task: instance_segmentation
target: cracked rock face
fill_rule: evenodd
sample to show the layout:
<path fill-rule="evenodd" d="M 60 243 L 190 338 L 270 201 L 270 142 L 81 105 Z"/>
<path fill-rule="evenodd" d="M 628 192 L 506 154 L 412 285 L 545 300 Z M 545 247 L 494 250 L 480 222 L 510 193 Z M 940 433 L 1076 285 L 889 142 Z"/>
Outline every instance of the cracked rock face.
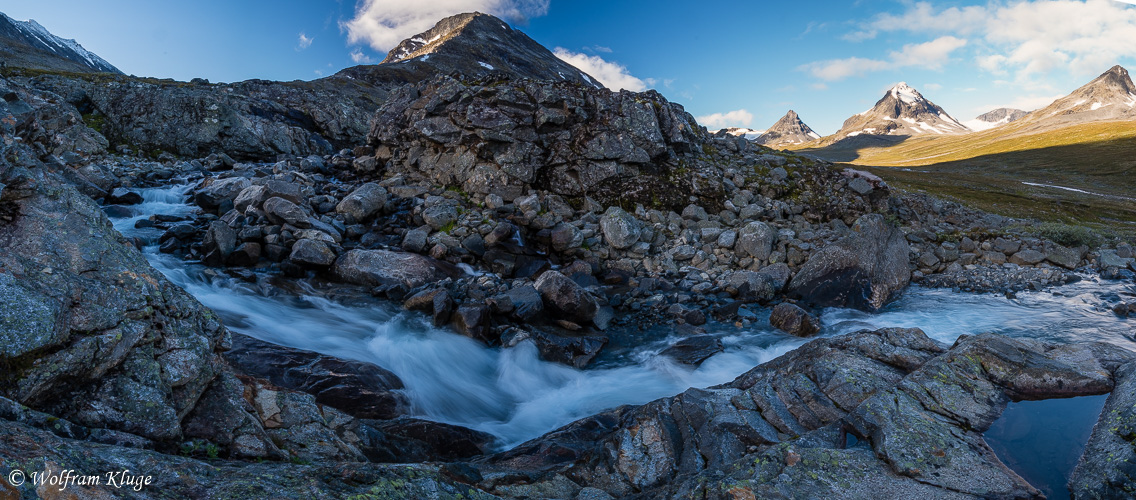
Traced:
<path fill-rule="evenodd" d="M 875 496 L 943 498 L 1040 498 L 1040 492 L 1000 462 L 981 436 L 1011 401 L 1101 394 L 1111 391 L 1117 379 L 1127 385 L 1136 354 L 1109 344 L 1062 345 L 990 335 L 962 338 L 948 350 L 915 329 L 888 329 L 817 340 L 755 369 L 726 385 L 689 391 L 637 407 L 625 406 L 579 421 L 509 451 L 477 461 L 486 491 L 504 493 L 513 474 L 527 474 L 531 485 L 543 485 L 569 497 L 585 486 L 597 487 L 614 496 L 725 498 L 824 498 Z M 1124 481 L 1124 468 L 1084 465 L 1078 470 L 1086 491 Z M 1117 440 L 1124 432 L 1102 431 L 1100 423 L 1089 449 L 1120 449 L 1130 457 L 1131 446 Z M 1109 399 L 1117 422 L 1127 422 L 1130 394 Z"/>
<path fill-rule="evenodd" d="M 179 438 L 180 422 L 218 371 L 220 361 L 216 354 L 229 340 L 219 320 L 190 296 L 152 269 L 142 255 L 117 233 L 95 203 L 66 184 L 40 170 L 19 168 L 11 170 L 5 183 L 22 186 L 20 191 L 5 191 L 3 201 L 20 215 L 0 226 L 0 291 L 5 303 L 20 305 L 0 312 L 0 355 L 7 365 L 3 395 L 37 409 L 89 426 L 119 430 L 158 440 Z"/>

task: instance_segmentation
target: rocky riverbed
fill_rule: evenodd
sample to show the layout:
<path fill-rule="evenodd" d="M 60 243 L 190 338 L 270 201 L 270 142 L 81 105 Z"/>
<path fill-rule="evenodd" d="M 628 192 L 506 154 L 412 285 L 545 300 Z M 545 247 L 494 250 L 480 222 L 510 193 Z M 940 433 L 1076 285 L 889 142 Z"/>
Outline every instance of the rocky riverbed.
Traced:
<path fill-rule="evenodd" d="M 918 497 L 1031 498 L 1042 493 L 999 460 L 981 436 L 1011 401 L 1111 394 L 1068 486 L 1077 498 L 1121 498 L 1132 492 L 1133 338 L 1127 316 L 1136 312 L 1131 243 L 984 213 L 927 196 L 895 192 L 873 175 L 707 133 L 684 110 L 656 93 L 611 92 L 579 84 L 489 77 L 437 77 L 394 88 L 377 107 L 365 138 L 345 129 L 317 147 L 265 148 L 260 135 L 234 145 L 204 141 L 158 158 L 106 153 L 111 141 L 83 119 L 82 106 L 97 105 L 127 131 L 144 120 L 82 92 L 58 93 L 74 83 L 56 78 L 5 78 L 0 169 L 0 349 L 0 458 L 13 471 L 76 470 L 92 475 L 123 468 L 154 475 L 155 484 L 135 491 L 73 485 L 77 495 L 223 497 L 610 498 Z M 0 483 L 9 497 L 51 496 L 52 485 L 30 486 Z M 133 142 L 168 135 L 125 135 Z"/>

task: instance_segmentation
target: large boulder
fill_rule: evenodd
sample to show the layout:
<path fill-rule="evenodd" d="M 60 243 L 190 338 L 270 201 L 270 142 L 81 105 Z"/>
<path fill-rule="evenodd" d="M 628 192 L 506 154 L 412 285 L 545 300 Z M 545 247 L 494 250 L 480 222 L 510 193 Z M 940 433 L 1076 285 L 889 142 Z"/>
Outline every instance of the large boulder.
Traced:
<path fill-rule="evenodd" d="M 604 237 L 608 244 L 617 249 L 627 249 L 639 241 L 641 231 L 638 223 L 632 215 L 617 207 L 610 207 L 599 221 Z"/>
<path fill-rule="evenodd" d="M 755 221 L 748 224 L 740 229 L 733 249 L 740 255 L 751 257 L 759 261 L 767 261 L 777 240 L 777 231 L 764 222 Z"/>
<path fill-rule="evenodd" d="M 426 283 L 445 278 L 450 273 L 442 269 L 437 262 L 429 258 L 415 254 L 380 250 L 365 250 L 355 249 L 345 253 L 338 258 L 332 268 L 332 273 L 340 280 L 350 283 L 369 286 L 396 285 L 400 284 L 414 289 Z"/>
<path fill-rule="evenodd" d="M 265 213 L 269 220 L 276 224 L 289 224 L 297 228 L 304 229 L 312 227 L 312 223 L 307 213 L 299 206 L 292 202 L 280 197 L 271 197 L 264 202 L 263 207 Z"/>
<path fill-rule="evenodd" d="M 849 307 L 873 311 L 877 310 L 896 297 L 908 284 L 911 278 L 909 259 L 910 248 L 902 232 L 889 224 L 880 214 L 867 214 L 856 221 L 850 234 L 837 242 L 813 254 L 792 279 L 789 285 L 789 293 L 812 305 L 820 307 Z"/>
<path fill-rule="evenodd" d="M 376 183 L 366 183 L 345 197 L 335 208 L 338 213 L 351 216 L 355 221 L 361 223 L 382 210 L 388 199 L 387 191 Z"/>
<path fill-rule="evenodd" d="M 540 293 L 546 309 L 558 316 L 583 325 L 590 324 L 595 317 L 598 307 L 596 302 L 589 292 L 572 280 L 557 271 L 546 271 L 536 280 L 535 287 Z"/>
<path fill-rule="evenodd" d="M 308 351 L 279 346 L 239 334 L 233 336 L 233 349 L 224 354 L 225 358 L 243 373 L 268 380 L 278 386 L 303 392 L 313 395 L 318 403 L 333 407 L 358 418 L 391 419 L 407 414 L 410 408 L 409 401 L 403 392 L 403 383 L 396 375 L 375 365 L 358 361 L 344 360 Z"/>
<path fill-rule="evenodd" d="M 207 209 L 215 209 L 226 202 L 232 202 L 247 188 L 251 186 L 249 179 L 242 177 L 232 177 L 222 179 L 212 178 L 208 178 L 202 183 L 202 187 L 195 193 L 194 198 L 197 205 Z"/>
<path fill-rule="evenodd" d="M 781 303 L 774 307 L 771 313 L 770 322 L 773 327 L 795 336 L 800 337 L 810 337 L 820 331 L 820 322 L 817 318 L 795 304 L 787 303 Z"/>

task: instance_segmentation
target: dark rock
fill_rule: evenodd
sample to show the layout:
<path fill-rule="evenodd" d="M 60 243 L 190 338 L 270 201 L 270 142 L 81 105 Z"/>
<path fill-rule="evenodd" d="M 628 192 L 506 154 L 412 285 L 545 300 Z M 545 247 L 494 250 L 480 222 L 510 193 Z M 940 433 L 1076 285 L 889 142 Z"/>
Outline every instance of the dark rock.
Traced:
<path fill-rule="evenodd" d="M 407 251 L 416 253 L 420 253 L 424 251 L 428 244 L 429 231 L 422 228 L 407 231 L 402 242 L 402 248 Z"/>
<path fill-rule="evenodd" d="M 250 242 L 244 242 L 235 248 L 232 253 L 226 257 L 226 266 L 247 267 L 255 266 L 260 258 L 262 249 L 260 243 Z"/>
<path fill-rule="evenodd" d="M 335 263 L 336 259 L 336 255 L 328 246 L 325 242 L 311 239 L 300 239 L 293 246 L 288 259 L 299 264 L 317 267 L 328 267 Z"/>
<path fill-rule="evenodd" d="M 544 311 L 544 302 L 540 293 L 533 286 L 527 285 L 523 285 L 512 289 L 505 293 L 504 297 L 509 305 L 509 310 L 514 318 L 524 322 L 529 322 L 538 317 Z"/>
<path fill-rule="evenodd" d="M 487 307 L 482 305 L 464 304 L 453 313 L 453 323 L 455 328 L 460 334 L 474 339 L 479 340 L 491 345 L 494 344 L 496 339 L 488 335 L 489 331 L 489 312 Z"/>
<path fill-rule="evenodd" d="M 336 207 L 336 212 L 342 214 L 351 216 L 358 223 L 362 223 L 381 211 L 387 202 L 388 196 L 387 191 L 376 183 L 366 183 L 344 198 Z"/>
<path fill-rule="evenodd" d="M 143 203 L 143 197 L 138 193 L 125 188 L 120 187 L 115 189 L 106 197 L 107 204 L 132 205 Z"/>
<path fill-rule="evenodd" d="M 232 177 L 223 179 L 207 178 L 202 187 L 195 194 L 195 203 L 205 209 L 215 209 L 221 205 L 226 201 L 232 203 L 240 193 L 252 184 L 248 179 L 241 177 Z"/>
<path fill-rule="evenodd" d="M 813 254 L 793 278 L 789 285 L 790 293 L 813 305 L 821 307 L 851 307 L 873 311 L 879 309 L 899 294 L 909 284 L 911 273 L 908 264 L 909 247 L 901 232 L 887 223 L 881 215 L 869 214 L 860 218 L 852 228 L 853 232 L 836 243 Z"/>
<path fill-rule="evenodd" d="M 771 300 L 784 285 L 778 286 L 780 284 L 775 277 L 763 272 L 745 271 L 734 271 L 725 275 L 721 281 L 722 288 L 732 296 L 743 302 L 763 302 Z"/>
<path fill-rule="evenodd" d="M 289 224 L 297 228 L 304 229 L 312 227 L 312 223 L 309 219 L 308 214 L 300 207 L 294 203 L 279 197 L 273 197 L 266 200 L 263 205 L 265 213 L 269 220 L 276 224 Z"/>
<path fill-rule="evenodd" d="M 1025 249 L 1014 254 L 1010 257 L 1009 262 L 1020 265 L 1030 266 L 1035 265 L 1045 260 L 1046 255 L 1038 251 L 1030 249 Z"/>
<path fill-rule="evenodd" d="M 338 257 L 331 272 L 339 279 L 349 283 L 371 286 L 399 283 L 414 288 L 430 282 L 444 278 L 449 273 L 445 272 L 431 259 L 414 254 L 379 250 L 351 250 Z"/>
<path fill-rule="evenodd" d="M 279 386 L 304 392 L 315 396 L 317 402 L 340 410 L 359 418 L 393 419 L 408 413 L 410 408 L 408 398 L 401 392 L 404 387 L 402 381 L 392 373 L 370 363 L 338 359 L 313 352 L 275 345 L 243 335 L 233 335 L 233 349 L 225 353 L 225 358 L 244 373 L 266 379 Z"/>
<path fill-rule="evenodd" d="M 770 321 L 771 325 L 785 332 L 798 337 L 810 337 L 820 331 L 820 323 L 817 318 L 795 304 L 787 303 L 781 303 L 774 307 L 771 314 Z"/>
<path fill-rule="evenodd" d="M 506 347 L 513 347 L 524 341 L 531 341 L 537 348 L 541 359 L 546 361 L 564 364 L 580 369 L 588 365 L 609 341 L 607 337 L 599 335 L 583 335 L 553 332 L 542 329 L 529 330 L 516 328 L 511 328 L 501 338 L 502 345 Z"/>
<path fill-rule="evenodd" d="M 709 335 L 699 335 L 701 336 L 689 337 L 681 340 L 661 352 L 660 355 L 672 358 L 680 363 L 696 366 L 716 354 L 722 352 L 724 348 L 720 340 L 716 337 Z"/>
<path fill-rule="evenodd" d="M 535 287 L 540 293 L 546 308 L 559 317 L 564 318 L 584 324 L 591 323 L 596 314 L 597 306 L 594 298 L 584 289 L 562 274 L 556 271 L 546 271 L 536 280 Z"/>

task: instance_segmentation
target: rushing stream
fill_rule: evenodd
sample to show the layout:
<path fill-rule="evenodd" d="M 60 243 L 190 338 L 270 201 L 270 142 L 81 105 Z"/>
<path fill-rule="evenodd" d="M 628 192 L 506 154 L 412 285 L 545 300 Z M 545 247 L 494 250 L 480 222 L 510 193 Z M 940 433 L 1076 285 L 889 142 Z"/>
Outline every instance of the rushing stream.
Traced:
<path fill-rule="evenodd" d="M 293 292 L 269 285 L 265 276 L 251 284 L 156 251 L 161 229 L 135 229 L 135 222 L 152 214 L 190 215 L 197 209 L 185 203 L 188 185 L 142 190 L 144 204 L 110 210 L 116 228 L 128 236 L 142 239 L 145 254 L 153 266 L 223 317 L 230 330 L 269 342 L 372 363 L 392 371 L 402 379 L 417 416 L 486 431 L 499 437 L 501 447 L 510 447 L 585 416 L 622 404 L 639 404 L 678 393 L 690 387 L 703 387 L 727 382 L 755 366 L 802 345 L 805 341 L 777 332 L 762 322 L 744 330 L 728 325 L 708 325 L 711 333 L 721 337 L 726 350 L 693 369 L 657 355 L 677 338 L 661 330 L 656 339 L 596 368 L 581 370 L 539 360 L 535 346 L 527 342 L 510 349 L 491 348 L 465 337 L 432 326 L 424 315 L 407 312 L 388 302 L 357 296 L 342 299 L 311 288 Z M 1130 282 L 1103 282 L 1090 279 L 1050 291 L 1020 293 L 1015 299 L 912 287 L 902 298 L 877 315 L 842 309 L 825 310 L 821 317 L 825 336 L 890 326 L 919 327 L 939 341 L 951 343 L 960 335 L 990 332 L 1062 342 L 1098 340 L 1134 348 L 1131 324 L 1109 312 L 1106 296 L 1133 297 L 1136 290 Z"/>

